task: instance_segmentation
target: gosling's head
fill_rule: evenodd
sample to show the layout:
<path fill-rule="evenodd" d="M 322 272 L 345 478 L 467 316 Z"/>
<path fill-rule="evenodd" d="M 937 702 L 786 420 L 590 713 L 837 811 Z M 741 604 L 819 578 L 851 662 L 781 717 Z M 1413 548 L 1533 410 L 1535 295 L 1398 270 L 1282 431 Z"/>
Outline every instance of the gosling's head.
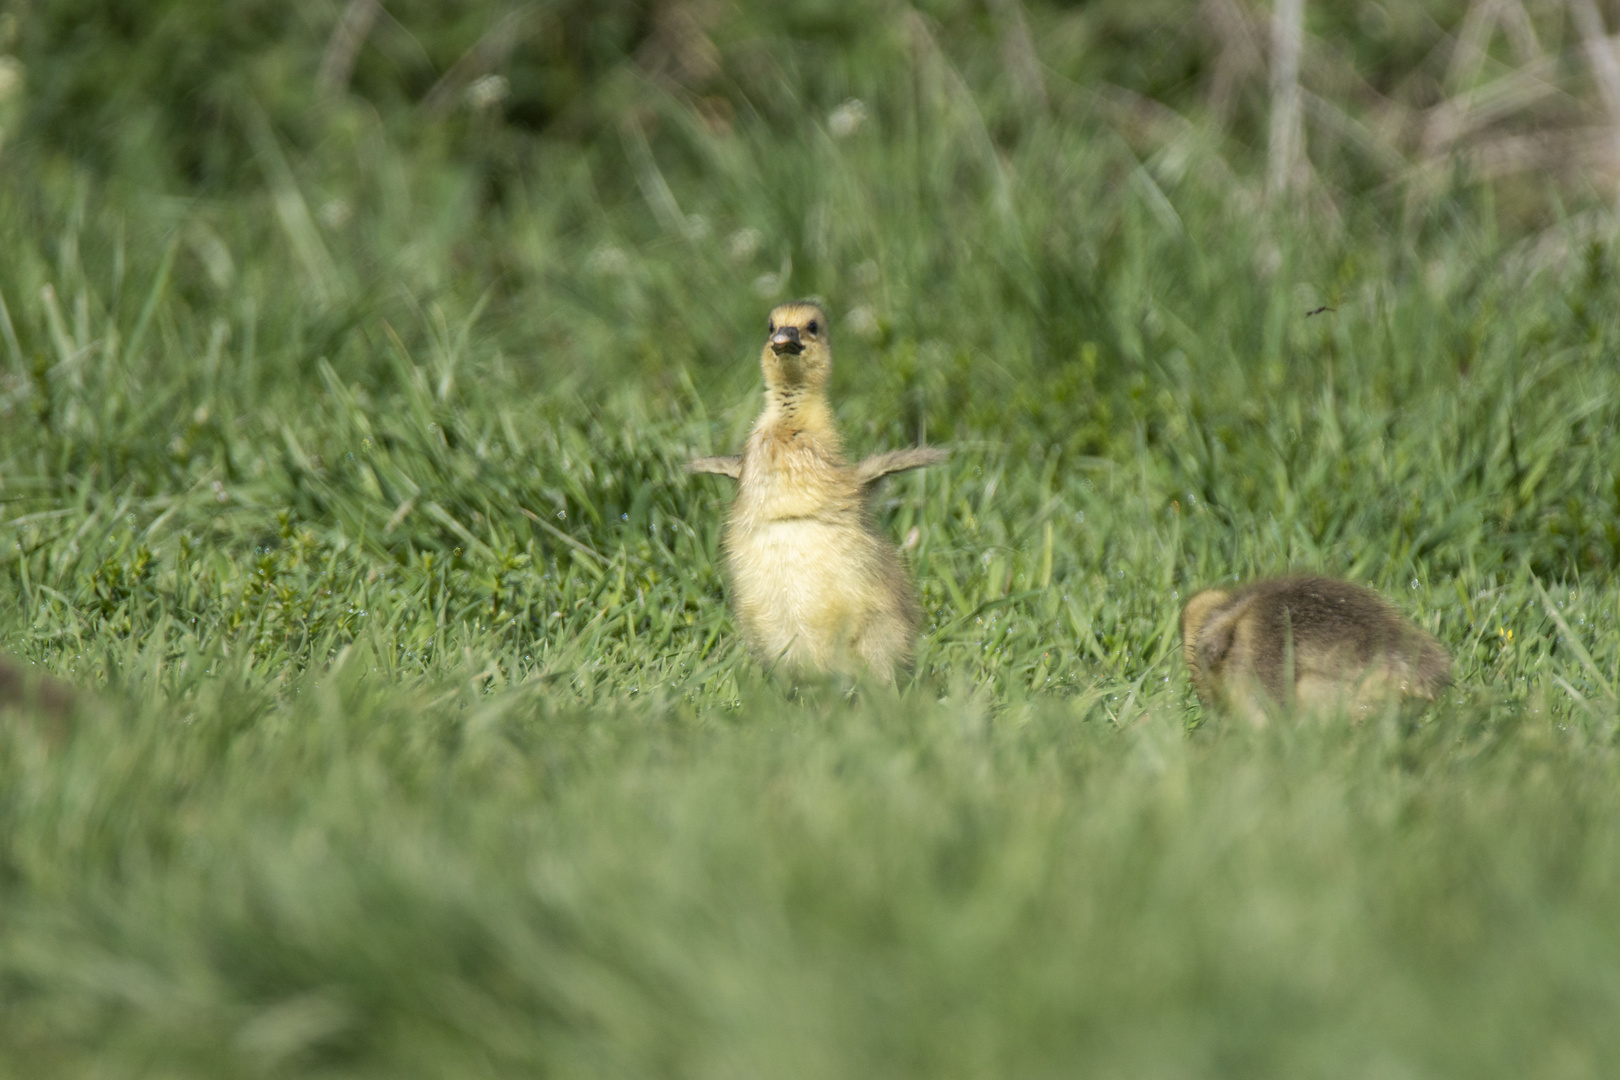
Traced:
<path fill-rule="evenodd" d="M 830 336 L 826 311 L 814 301 L 802 300 L 779 305 L 770 312 L 767 341 L 762 352 L 761 363 L 767 387 L 775 390 L 820 389 L 826 385 L 831 369 Z"/>
<path fill-rule="evenodd" d="M 1213 650 L 1208 649 L 1210 643 L 1203 641 L 1204 631 L 1212 618 L 1231 603 L 1231 594 L 1222 590 L 1211 589 L 1200 592 L 1189 599 L 1181 616 L 1184 658 L 1195 689 L 1206 705 L 1213 703 L 1214 689 L 1210 676 L 1211 661 L 1219 661 L 1220 655 L 1209 655 L 1210 651 L 1223 652 L 1218 642 Z"/>

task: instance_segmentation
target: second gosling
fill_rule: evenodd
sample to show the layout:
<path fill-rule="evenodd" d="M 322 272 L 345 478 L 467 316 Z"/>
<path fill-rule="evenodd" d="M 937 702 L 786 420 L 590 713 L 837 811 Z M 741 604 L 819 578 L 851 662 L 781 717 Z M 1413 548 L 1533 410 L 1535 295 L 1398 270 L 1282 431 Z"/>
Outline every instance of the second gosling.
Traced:
<path fill-rule="evenodd" d="M 52 744 L 59 744 L 65 741 L 71 732 L 71 723 L 74 713 L 84 703 L 79 694 L 61 682 L 32 670 L 21 661 L 0 655 L 0 711 L 17 710 L 23 714 L 30 714 L 42 722 L 41 729 Z"/>
<path fill-rule="evenodd" d="M 689 470 L 733 476 L 739 483 L 723 538 L 732 603 L 750 650 L 767 666 L 781 664 L 794 671 L 855 675 L 864 668 L 885 683 L 912 666 L 920 611 L 915 591 L 894 544 L 879 532 L 867 508 L 868 494 L 882 476 L 944 460 L 944 451 L 924 447 L 875 455 L 853 466 L 846 462 L 827 396 L 832 361 L 827 313 L 815 302 L 801 301 L 778 306 L 769 314 L 768 339 L 761 353 L 766 402 L 739 457 L 701 458 L 689 463 Z"/>
<path fill-rule="evenodd" d="M 1214 589 L 1195 594 L 1184 607 L 1181 624 L 1184 653 L 1194 686 L 1205 706 L 1224 706 L 1262 727 L 1270 714 L 1284 707 L 1316 712 L 1344 708 L 1354 716 L 1400 700 L 1432 701 L 1451 682 L 1451 659 L 1439 642 L 1405 618 L 1382 596 L 1361 586 L 1319 575 L 1299 575 L 1256 581 L 1230 591 Z"/>

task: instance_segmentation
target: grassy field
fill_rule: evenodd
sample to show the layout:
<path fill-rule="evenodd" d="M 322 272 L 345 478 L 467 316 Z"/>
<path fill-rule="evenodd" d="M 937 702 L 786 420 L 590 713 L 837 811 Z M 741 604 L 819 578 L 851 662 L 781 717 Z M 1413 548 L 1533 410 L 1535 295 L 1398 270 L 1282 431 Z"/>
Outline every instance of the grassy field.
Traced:
<path fill-rule="evenodd" d="M 1620 1071 L 1620 476 L 1614 177 L 1599 160 L 1499 168 L 1504 139 L 1604 123 L 1575 5 L 1366 5 L 1308 11 L 1302 155 L 1279 168 L 1267 78 L 1203 39 L 1213 14 L 1265 12 L 1232 3 L 738 8 L 718 23 L 702 4 L 595 23 L 556 3 L 505 53 L 497 6 L 390 6 L 344 71 L 331 11 L 217 26 L 176 0 L 144 25 L 38 4 L 0 26 L 0 509 L 0 647 L 92 694 L 65 742 L 26 709 L 0 723 L 0 1076 L 1602 1078 Z M 948 442 L 950 464 L 888 482 L 877 511 L 917 574 L 927 620 L 915 681 L 853 696 L 775 684 L 739 648 L 717 559 L 729 481 L 683 474 L 688 456 L 736 450 L 758 406 L 757 350 L 774 300 L 822 295 L 834 316 L 836 407 L 852 452 Z M 1174 638 L 1180 603 L 1195 588 L 1289 568 L 1315 568 L 1374 585 L 1452 650 L 1458 685 L 1420 720 L 1242 728 L 1199 710 Z M 1489 100 L 1470 147 L 1388 135 L 1379 118 Z M 1465 21 L 1484 9 L 1528 11 L 1538 60 L 1508 19 L 1481 40 Z M 1520 114 L 1501 109 L 1503 78 L 1528 96 Z"/>

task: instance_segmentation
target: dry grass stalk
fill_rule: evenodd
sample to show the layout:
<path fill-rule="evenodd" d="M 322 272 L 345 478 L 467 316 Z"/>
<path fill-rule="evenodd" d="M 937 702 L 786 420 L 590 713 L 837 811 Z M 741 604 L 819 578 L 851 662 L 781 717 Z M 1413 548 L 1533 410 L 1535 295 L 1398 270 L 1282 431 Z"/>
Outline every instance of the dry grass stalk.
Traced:
<path fill-rule="evenodd" d="M 1620 61 L 1616 57 L 1613 43 L 1608 34 L 1594 0 L 1571 0 L 1570 7 L 1572 17 L 1581 36 L 1597 85 L 1612 116 L 1620 122 Z"/>
<path fill-rule="evenodd" d="M 637 64 L 654 81 L 668 89 L 695 91 L 716 79 L 722 68 L 721 52 L 710 36 L 710 30 L 726 15 L 723 6 L 710 0 L 684 0 L 659 6 L 654 16 L 652 32 L 636 55 Z"/>
<path fill-rule="evenodd" d="M 1025 107 L 1047 112 L 1049 107 L 1040 63 L 1020 0 L 989 0 L 988 6 L 997 25 L 1001 43 L 1002 58 L 1016 93 Z"/>
<path fill-rule="evenodd" d="M 1018 225 L 1007 168 L 991 136 L 976 97 L 939 44 L 925 16 L 913 8 L 903 14 L 901 24 L 911 43 L 916 61 L 919 87 L 943 114 L 951 117 L 974 146 L 991 183 L 995 210 L 1007 229 L 1007 235 L 1022 242 L 1022 233 Z"/>
<path fill-rule="evenodd" d="M 1200 9 L 1201 17 L 1211 36 L 1218 44 L 1208 98 L 1208 105 L 1218 124 L 1224 128 L 1229 120 L 1238 88 L 1244 83 L 1259 76 L 1266 68 L 1263 51 L 1250 17 L 1238 0 L 1201 0 Z"/>
<path fill-rule="evenodd" d="M 1476 0 L 1469 8 L 1457 31 L 1445 82 L 1454 92 L 1464 91 L 1475 84 L 1479 79 L 1487 57 L 1487 48 L 1500 16 L 1501 0 Z"/>
<path fill-rule="evenodd" d="M 1463 154 L 1481 180 L 1492 180 L 1533 171 L 1545 172 L 1550 168 L 1608 174 L 1620 168 L 1620 150 L 1608 129 L 1572 128 L 1523 134 L 1500 136 L 1471 145 Z"/>
<path fill-rule="evenodd" d="M 250 100 L 243 109 L 246 130 L 272 196 L 272 203 L 290 246 L 306 273 L 306 281 L 320 307 L 327 307 L 340 292 L 340 280 L 336 262 L 328 251 L 268 117 L 257 103 Z"/>
<path fill-rule="evenodd" d="M 1304 0 L 1276 0 L 1272 23 L 1271 112 L 1268 158 L 1268 195 L 1277 196 L 1297 184 L 1303 156 L 1299 79 L 1299 69 L 1304 37 Z"/>
<path fill-rule="evenodd" d="M 322 94 L 330 96 L 342 93 L 348 87 L 359 52 L 368 36 L 381 9 L 380 0 L 350 0 L 331 35 L 322 62 L 317 84 Z"/>
<path fill-rule="evenodd" d="M 1401 176 L 1409 170 L 1411 163 L 1387 134 L 1373 128 L 1328 99 L 1307 91 L 1302 91 L 1302 99 L 1308 114 L 1320 125 L 1325 126 L 1360 150 L 1385 173 L 1392 177 Z"/>
<path fill-rule="evenodd" d="M 1544 59 L 1545 55 L 1535 31 L 1533 22 L 1520 0 L 1477 0 L 1469 8 L 1458 30 L 1445 82 L 1454 92 L 1468 89 L 1478 81 L 1488 60 L 1488 49 L 1493 33 L 1498 30 L 1504 33 L 1518 63 L 1528 66 Z"/>
<path fill-rule="evenodd" d="M 1521 0 L 1499 0 L 1497 5 L 1498 25 L 1504 32 L 1518 62 L 1529 63 L 1543 57 L 1545 53 L 1536 33 L 1533 22 Z"/>
<path fill-rule="evenodd" d="M 1484 85 L 1458 93 L 1426 111 L 1421 119 L 1422 147 L 1424 157 L 1435 158 L 1447 155 L 1461 138 L 1528 109 L 1536 104 L 1560 93 L 1554 81 L 1557 65 L 1551 57 L 1532 62 Z"/>
<path fill-rule="evenodd" d="M 639 187 L 650 209 L 666 232 L 675 237 L 689 237 L 691 226 L 687 217 L 681 210 L 671 188 L 657 165 L 643 128 L 633 114 L 627 114 L 620 124 L 621 136 L 627 155 L 636 174 Z"/>
<path fill-rule="evenodd" d="M 1571 0 L 1570 6 L 1572 17 L 1581 36 L 1594 77 L 1612 123 L 1609 141 L 1620 157 L 1620 60 L 1616 57 L 1613 40 L 1608 36 L 1602 17 L 1593 0 Z"/>

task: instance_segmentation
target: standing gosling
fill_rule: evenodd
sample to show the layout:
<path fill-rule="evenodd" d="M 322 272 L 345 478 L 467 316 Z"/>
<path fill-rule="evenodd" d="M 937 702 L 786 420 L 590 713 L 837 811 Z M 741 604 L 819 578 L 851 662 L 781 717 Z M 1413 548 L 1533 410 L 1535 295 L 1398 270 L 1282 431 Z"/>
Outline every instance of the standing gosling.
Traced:
<path fill-rule="evenodd" d="M 942 461 L 946 453 L 936 448 L 917 448 L 875 455 L 852 467 L 846 462 L 827 398 L 831 356 L 827 314 L 817 303 L 802 301 L 780 305 L 770 313 L 769 336 L 761 355 L 766 401 L 740 457 L 702 458 L 690 462 L 689 471 L 724 474 L 739 480 L 724 536 L 724 547 L 733 606 L 750 650 L 768 667 L 780 663 L 793 670 L 851 675 L 865 668 L 886 684 L 912 665 L 920 611 L 915 591 L 892 543 L 878 531 L 867 510 L 867 496 L 882 476 Z"/>
<path fill-rule="evenodd" d="M 1272 711 L 1292 706 L 1307 711 L 1330 711 L 1342 706 L 1359 715 L 1403 697 L 1431 701 L 1451 682 L 1451 659 L 1438 641 L 1410 622 L 1378 594 L 1360 586 L 1315 574 L 1260 580 L 1230 591 L 1208 589 L 1193 596 L 1186 605 L 1181 620 L 1184 655 L 1197 693 L 1206 706 L 1222 705 L 1263 726 Z"/>

